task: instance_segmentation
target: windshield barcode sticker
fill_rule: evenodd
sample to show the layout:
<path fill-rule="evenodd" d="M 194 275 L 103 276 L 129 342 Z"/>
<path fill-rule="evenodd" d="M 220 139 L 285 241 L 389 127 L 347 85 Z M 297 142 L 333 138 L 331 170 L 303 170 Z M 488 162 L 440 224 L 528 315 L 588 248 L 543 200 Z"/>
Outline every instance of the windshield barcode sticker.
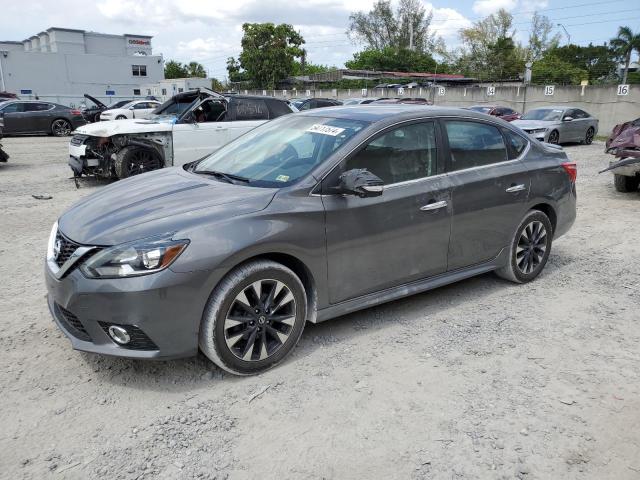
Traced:
<path fill-rule="evenodd" d="M 305 131 L 312 133 L 317 133 L 332 136 L 336 136 L 343 132 L 344 132 L 344 128 L 335 127 L 331 126 L 318 124 L 315 124 Z"/>

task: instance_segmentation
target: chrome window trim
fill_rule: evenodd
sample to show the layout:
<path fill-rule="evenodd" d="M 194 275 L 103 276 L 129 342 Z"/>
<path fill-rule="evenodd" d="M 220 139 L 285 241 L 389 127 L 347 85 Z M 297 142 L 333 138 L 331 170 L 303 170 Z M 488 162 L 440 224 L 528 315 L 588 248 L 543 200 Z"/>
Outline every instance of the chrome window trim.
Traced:
<path fill-rule="evenodd" d="M 434 178 L 443 177 L 453 174 L 481 169 L 490 167 L 518 162 L 524 158 L 531 148 L 531 143 L 530 139 L 507 127 L 505 128 L 524 139 L 526 143 L 526 146 L 522 153 L 516 158 L 479 166 L 433 175 L 386 185 L 384 185 L 384 189 L 394 188 L 420 182 L 421 181 Z M 418 117 L 400 121 L 389 125 L 382 129 L 392 128 L 407 123 L 418 121 L 431 121 L 435 122 L 439 120 L 445 121 L 449 119 L 453 120 L 459 119 L 475 121 L 493 126 L 499 129 L 504 126 L 490 120 L 489 121 L 468 116 L 443 117 L 431 116 L 426 117 Z M 312 192 L 319 187 L 326 177 L 332 173 L 334 169 L 338 167 L 343 160 L 365 144 L 371 139 L 381 132 L 377 131 L 369 136 L 353 148 L 347 153 L 330 169 L 318 180 L 316 184 L 311 190 Z M 330 194 L 310 193 L 309 196 L 325 197 L 337 195 L 335 194 Z M 507 147 L 505 142 L 505 148 Z"/>

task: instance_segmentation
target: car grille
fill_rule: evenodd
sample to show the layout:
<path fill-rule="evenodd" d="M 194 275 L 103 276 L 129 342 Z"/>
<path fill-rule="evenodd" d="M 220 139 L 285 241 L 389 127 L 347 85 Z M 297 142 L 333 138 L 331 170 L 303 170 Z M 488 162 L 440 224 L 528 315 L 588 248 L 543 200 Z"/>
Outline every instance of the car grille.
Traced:
<path fill-rule="evenodd" d="M 130 342 L 126 344 L 117 344 L 122 348 L 134 350 L 144 350 L 149 351 L 158 349 L 157 345 L 138 327 L 133 325 L 119 325 L 101 322 L 98 322 L 108 336 L 108 328 L 113 325 L 119 326 L 126 329 L 130 337 Z"/>
<path fill-rule="evenodd" d="M 57 318 L 70 333 L 77 338 L 84 341 L 92 341 L 90 336 L 76 315 L 60 306 L 56 302 L 55 307 L 57 311 Z"/>
<path fill-rule="evenodd" d="M 63 265 L 80 246 L 80 245 L 73 242 L 69 240 L 65 237 L 58 231 L 56 235 L 56 243 L 59 242 L 60 248 L 58 256 L 55 258 L 55 262 L 60 268 Z"/>
<path fill-rule="evenodd" d="M 78 146 L 83 145 L 88 136 L 84 135 L 76 134 L 71 138 L 70 143 L 71 145 Z"/>

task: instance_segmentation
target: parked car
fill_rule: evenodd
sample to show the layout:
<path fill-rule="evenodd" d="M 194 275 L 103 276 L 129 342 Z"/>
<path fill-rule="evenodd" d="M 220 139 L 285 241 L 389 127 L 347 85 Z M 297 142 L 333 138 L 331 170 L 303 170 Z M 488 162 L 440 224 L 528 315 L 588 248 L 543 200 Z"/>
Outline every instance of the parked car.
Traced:
<path fill-rule="evenodd" d="M 199 348 L 222 369 L 235 374 L 258 374 L 283 360 L 296 345 L 306 322 L 318 322 L 490 271 L 517 283 L 527 283 L 542 273 L 554 240 L 567 232 L 576 216 L 575 166 L 560 147 L 539 143 L 503 121 L 458 109 L 391 106 L 318 109 L 279 118 L 257 128 L 202 159 L 179 168 L 164 169 L 105 187 L 65 212 L 51 228 L 45 271 L 49 307 L 56 322 L 76 349 L 109 355 L 138 358 L 171 358 L 195 355 Z M 520 295 L 536 295 L 525 288 Z"/>
<path fill-rule="evenodd" d="M 300 111 L 319 108 L 341 105 L 343 103 L 340 101 L 335 99 L 323 98 L 295 98 L 291 99 L 291 103 Z"/>
<path fill-rule="evenodd" d="M 366 97 L 364 98 L 350 98 L 343 100 L 342 101 L 342 105 L 352 105 L 369 104 L 375 101 L 381 99 L 377 97 Z"/>
<path fill-rule="evenodd" d="M 520 119 L 521 118 L 521 114 L 514 110 L 508 107 L 504 107 L 495 105 L 474 105 L 476 106 L 467 107 L 467 109 L 490 115 L 495 116 L 509 122 Z"/>
<path fill-rule="evenodd" d="M 80 110 L 49 102 L 41 101 L 12 100 L 0 103 L 0 116 L 4 123 L 4 134 L 26 134 L 45 133 L 57 136 L 67 136 L 75 129 L 86 124 L 85 120 Z"/>
<path fill-rule="evenodd" d="M 605 145 L 605 152 L 615 156 L 616 160 L 610 162 L 609 167 L 601 172 L 610 171 L 614 174 L 614 185 L 617 191 L 622 192 L 637 191 L 640 184 L 640 118 L 633 121 L 623 123 L 615 126 Z"/>
<path fill-rule="evenodd" d="M 120 107 L 114 107 L 106 109 L 101 113 L 99 115 L 99 120 L 102 121 L 118 120 L 133 119 L 135 118 L 140 119 L 148 118 L 153 111 L 161 105 L 161 102 L 150 100 L 135 100 L 125 104 Z"/>
<path fill-rule="evenodd" d="M 382 104 L 404 104 L 427 105 L 432 105 L 432 102 L 424 98 L 400 97 L 395 98 L 386 98 L 377 100 L 371 103 L 375 105 Z"/>
<path fill-rule="evenodd" d="M 82 110 L 83 115 L 86 121 L 90 123 L 100 121 L 100 115 L 103 111 L 107 110 L 120 108 L 132 101 L 131 99 L 121 100 L 115 103 L 108 106 L 88 94 L 84 94 L 84 96 L 92 105 L 86 105 Z"/>
<path fill-rule="evenodd" d="M 2 145 L 0 142 L 0 163 L 5 163 L 9 160 L 9 155 L 3 150 Z M 4 124 L 3 123 L 2 118 L 0 118 L 0 140 L 2 139 L 3 135 Z"/>
<path fill-rule="evenodd" d="M 552 106 L 533 109 L 524 114 L 519 120 L 515 120 L 511 123 L 539 140 L 554 144 L 569 142 L 582 142 L 590 145 L 598 131 L 598 120 L 583 110 L 576 108 L 564 106 Z"/>
<path fill-rule="evenodd" d="M 168 166 L 179 165 L 201 158 L 266 121 L 293 112 L 285 101 L 270 97 L 257 97 L 240 95 L 224 96 L 205 88 L 201 88 L 176 95 L 156 109 L 149 119 L 130 119 L 86 125 L 78 130 L 69 143 L 69 165 L 77 177 L 83 174 L 123 178 Z"/>

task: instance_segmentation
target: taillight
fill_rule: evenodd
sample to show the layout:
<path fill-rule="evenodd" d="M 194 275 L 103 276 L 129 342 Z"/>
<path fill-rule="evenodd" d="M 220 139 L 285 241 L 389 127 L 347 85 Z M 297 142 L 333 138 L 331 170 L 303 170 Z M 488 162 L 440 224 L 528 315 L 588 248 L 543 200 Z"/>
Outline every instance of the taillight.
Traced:
<path fill-rule="evenodd" d="M 568 175 L 571 182 L 575 183 L 577 176 L 577 164 L 574 162 L 564 162 L 561 164 L 564 169 Z"/>
<path fill-rule="evenodd" d="M 71 112 L 72 115 L 80 115 L 83 113 L 80 110 L 72 109 Z"/>

